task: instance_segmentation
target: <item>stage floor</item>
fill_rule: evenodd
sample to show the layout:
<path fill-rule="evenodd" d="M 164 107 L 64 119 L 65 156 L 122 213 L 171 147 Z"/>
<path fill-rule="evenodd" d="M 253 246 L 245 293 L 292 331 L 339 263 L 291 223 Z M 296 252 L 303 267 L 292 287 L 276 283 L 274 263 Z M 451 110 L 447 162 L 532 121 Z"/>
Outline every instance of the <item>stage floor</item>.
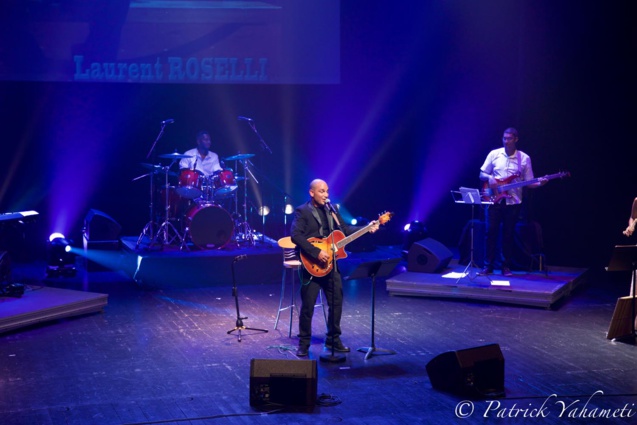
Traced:
<path fill-rule="evenodd" d="M 458 423 L 458 415 L 473 405 L 474 413 L 465 423 L 502 423 L 501 415 L 519 407 L 538 408 L 547 402 L 541 424 L 561 424 L 578 409 L 620 409 L 625 405 L 634 412 L 637 393 L 635 346 L 606 339 L 617 298 L 626 294 L 630 286 L 630 275 L 617 276 L 596 270 L 554 309 L 460 299 L 389 295 L 384 278 L 377 279 L 374 292 L 370 279 L 344 280 L 343 342 L 352 348 L 341 363 L 322 362 L 325 325 L 320 309 L 316 311 L 309 359 L 318 362 L 318 391 L 324 401 L 310 413 L 272 407 L 273 415 L 257 411 L 249 406 L 250 370 L 252 359 L 296 362 L 298 318 L 295 312 L 290 336 L 288 309 L 274 330 L 281 286 L 280 280 L 239 285 L 238 302 L 246 326 L 265 329 L 267 333 L 246 330 L 240 343 L 235 333 L 227 334 L 236 325 L 236 305 L 230 285 L 190 288 L 156 288 L 140 285 L 122 271 L 88 272 L 79 268 L 77 276 L 43 280 L 45 263 L 37 265 L 12 264 L 13 279 L 45 295 L 38 287 L 109 295 L 103 312 L 39 323 L 0 334 L 0 385 L 0 421 L 3 425 L 46 424 L 215 423 L 218 418 L 225 424 L 310 424 L 339 422 L 372 425 L 425 423 L 433 425 Z M 425 366 L 441 354 L 498 343 L 505 361 L 505 397 L 498 400 L 498 410 L 489 409 L 489 400 L 461 404 L 464 396 L 434 390 Z M 395 248 L 379 247 L 373 252 L 353 253 L 339 264 L 346 277 L 362 263 L 395 257 Z M 376 347 L 395 351 L 393 355 L 366 356 L 356 348 L 370 347 L 370 339 Z M 23 298 L 9 300 L 14 304 L 28 302 L 29 291 Z M 390 279 L 404 273 L 403 262 Z M 634 417 L 616 423 L 633 423 Z"/>
<path fill-rule="evenodd" d="M 466 268 L 453 260 L 449 267 L 441 273 L 419 273 L 407 271 L 386 280 L 387 290 L 390 295 L 467 299 L 549 308 L 571 294 L 574 289 L 584 281 L 587 269 L 556 267 L 548 266 L 546 272 L 523 272 L 515 271 L 513 277 L 506 278 L 498 274 L 486 276 L 477 275 L 478 269 L 470 269 L 468 273 L 463 273 Z"/>

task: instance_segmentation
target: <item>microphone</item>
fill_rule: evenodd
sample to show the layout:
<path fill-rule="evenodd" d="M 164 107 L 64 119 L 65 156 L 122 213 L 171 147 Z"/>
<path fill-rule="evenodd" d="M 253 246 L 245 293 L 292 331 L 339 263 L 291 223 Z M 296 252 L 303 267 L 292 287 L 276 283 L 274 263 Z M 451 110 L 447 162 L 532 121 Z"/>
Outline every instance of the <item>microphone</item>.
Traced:
<path fill-rule="evenodd" d="M 242 120 L 246 121 L 251 122 L 254 120 L 252 119 L 247 117 L 241 116 L 237 116 L 238 120 Z"/>
<path fill-rule="evenodd" d="M 328 211 L 332 212 L 332 213 L 336 214 L 337 212 L 334 207 L 331 203 L 329 197 L 327 200 L 326 198 L 325 204 L 328 209 Z"/>
<path fill-rule="evenodd" d="M 162 125 L 168 124 L 170 124 L 174 123 L 175 120 L 173 119 L 167 119 L 161 122 Z"/>
<path fill-rule="evenodd" d="M 233 261 L 233 262 L 237 262 L 242 260 L 248 257 L 246 256 L 248 255 L 243 254 L 242 255 L 236 256 Z"/>

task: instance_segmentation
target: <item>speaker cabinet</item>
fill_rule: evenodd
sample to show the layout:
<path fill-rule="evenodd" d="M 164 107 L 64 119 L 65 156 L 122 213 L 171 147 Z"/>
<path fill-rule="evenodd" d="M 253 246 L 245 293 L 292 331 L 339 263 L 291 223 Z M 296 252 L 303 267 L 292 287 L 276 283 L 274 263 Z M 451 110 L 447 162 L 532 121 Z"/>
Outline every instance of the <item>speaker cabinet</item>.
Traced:
<path fill-rule="evenodd" d="M 483 346 L 444 353 L 437 356 L 426 365 L 426 369 L 433 388 L 439 390 L 453 393 L 464 396 L 477 398 L 494 397 L 504 397 L 504 359 L 498 343 Z"/>
<path fill-rule="evenodd" d="M 99 271 L 108 271 L 113 269 L 104 266 L 90 259 L 93 252 L 106 251 L 115 251 L 120 249 L 120 243 L 119 238 L 121 231 L 121 226 L 111 217 L 105 213 L 91 208 L 87 214 L 84 221 L 83 244 L 85 252 L 86 270 L 90 272 Z"/>
<path fill-rule="evenodd" d="M 87 240 L 92 241 L 107 241 L 118 240 L 121 232 L 121 226 L 111 217 L 105 213 L 94 209 L 90 209 L 85 218 L 85 225 L 84 234 Z"/>
<path fill-rule="evenodd" d="M 250 405 L 255 407 L 264 406 L 272 407 L 278 405 L 286 406 L 303 407 L 308 411 L 313 410 L 317 396 L 317 367 L 316 360 L 284 360 L 262 359 L 251 359 L 250 370 Z"/>
<path fill-rule="evenodd" d="M 447 267 L 453 255 L 451 251 L 441 243 L 431 238 L 427 238 L 413 243 L 408 252 L 408 261 L 407 270 L 411 272 L 432 273 L 438 273 Z"/>

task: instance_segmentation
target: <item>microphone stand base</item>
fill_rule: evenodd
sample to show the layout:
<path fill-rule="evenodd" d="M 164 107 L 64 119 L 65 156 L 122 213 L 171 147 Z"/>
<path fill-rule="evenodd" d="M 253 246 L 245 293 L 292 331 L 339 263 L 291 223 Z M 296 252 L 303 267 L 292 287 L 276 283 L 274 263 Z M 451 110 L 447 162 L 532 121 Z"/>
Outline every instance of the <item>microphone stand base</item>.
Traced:
<path fill-rule="evenodd" d="M 392 355 L 397 353 L 393 350 L 378 348 L 371 346 L 373 347 L 362 347 L 357 349 L 357 351 L 366 353 L 365 357 L 365 361 L 366 360 L 370 358 L 374 355 Z"/>
<path fill-rule="evenodd" d="M 338 363 L 345 362 L 346 358 L 345 356 L 341 356 L 331 353 L 327 354 L 323 354 L 319 356 L 319 359 L 324 362 L 333 363 Z"/>

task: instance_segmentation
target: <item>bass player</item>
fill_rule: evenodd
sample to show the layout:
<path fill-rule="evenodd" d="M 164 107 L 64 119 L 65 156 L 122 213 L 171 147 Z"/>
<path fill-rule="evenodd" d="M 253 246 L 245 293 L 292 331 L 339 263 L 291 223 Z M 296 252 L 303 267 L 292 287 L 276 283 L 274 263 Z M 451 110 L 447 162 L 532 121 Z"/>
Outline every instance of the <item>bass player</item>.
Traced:
<path fill-rule="evenodd" d="M 487 208 L 487 228 L 485 264 L 480 274 L 493 274 L 496 254 L 496 247 L 500 225 L 502 222 L 502 258 L 502 275 L 508 277 L 512 276 L 511 267 L 511 261 L 513 250 L 515 226 L 520 213 L 523 194 L 523 186 L 510 189 L 493 200 L 494 203 Z M 503 147 L 490 151 L 480 170 L 479 178 L 492 188 L 496 188 L 504 183 L 512 183 L 516 181 L 529 181 L 534 180 L 531 159 L 527 154 L 517 149 L 518 131 L 511 127 L 504 130 L 502 141 Z M 545 178 L 539 178 L 533 183 L 526 187 L 535 188 L 542 186 L 549 181 Z"/>
<path fill-rule="evenodd" d="M 361 229 L 361 227 L 347 225 L 336 209 L 329 202 L 329 189 L 327 183 L 320 179 L 315 179 L 310 184 L 309 190 L 310 200 L 296 208 L 291 230 L 291 238 L 303 255 L 314 260 L 319 265 L 333 263 L 330 272 L 323 276 L 314 276 L 302 267 L 301 278 L 301 298 L 302 302 L 299 321 L 299 343 L 297 355 L 301 357 L 308 356 L 312 330 L 312 320 L 314 308 L 319 291 L 323 289 L 329 308 L 328 317 L 328 327 L 325 343 L 325 348 L 339 352 L 350 352 L 349 348 L 344 345 L 341 340 L 341 322 L 343 299 L 342 280 L 334 256 L 334 252 L 313 245 L 308 239 L 313 238 L 324 238 L 330 236 L 335 230 L 339 230 L 347 236 Z M 379 229 L 379 223 L 371 223 L 368 230 L 371 234 Z"/>

